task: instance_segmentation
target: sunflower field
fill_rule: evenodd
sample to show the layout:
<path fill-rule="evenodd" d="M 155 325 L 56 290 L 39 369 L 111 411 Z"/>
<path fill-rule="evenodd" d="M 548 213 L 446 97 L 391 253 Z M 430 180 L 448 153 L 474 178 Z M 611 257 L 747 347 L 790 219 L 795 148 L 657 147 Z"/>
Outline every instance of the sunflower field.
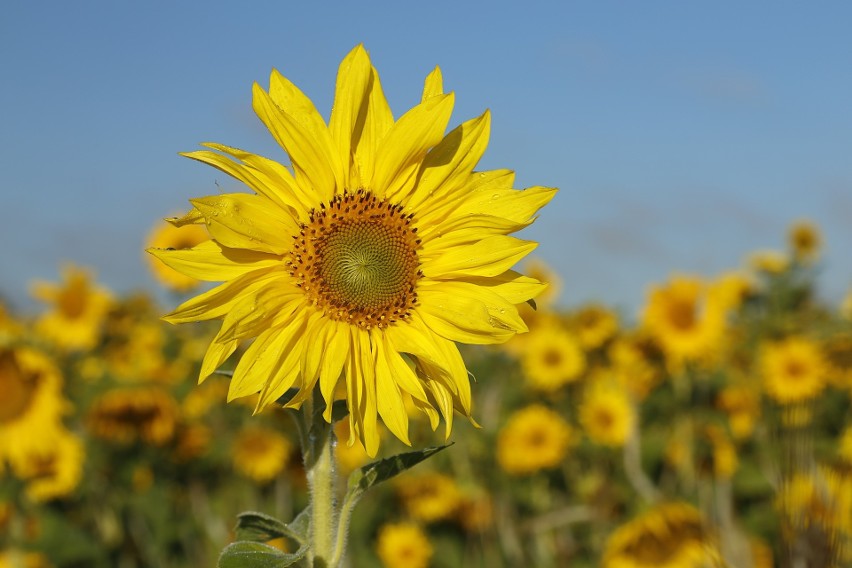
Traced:
<path fill-rule="evenodd" d="M 425 79 L 421 102 L 395 120 L 365 48 L 356 45 L 340 66 L 329 123 L 298 88 L 274 70 L 267 90 L 254 84 L 253 109 L 291 160 L 287 165 L 218 143 L 183 155 L 226 172 L 253 190 L 191 199 L 192 209 L 153 227 L 148 241 L 150 270 L 173 295 L 164 307 L 152 291 L 118 295 L 99 283 L 93 270 L 68 263 L 57 282 L 33 282 L 32 293 L 42 308 L 26 315 L 0 303 L 0 568 L 363 567 L 407 568 L 474 567 L 736 568 L 852 566 L 852 296 L 839 308 L 821 299 L 818 280 L 822 239 L 818 226 L 804 219 L 791 224 L 785 245 L 748 255 L 742 266 L 712 277 L 677 273 L 650 287 L 636 315 L 599 303 L 578 304 L 559 295 L 560 277 L 540 260 L 526 258 L 537 244 L 512 236 L 532 223 L 557 190 L 541 186 L 515 190 L 512 170 L 475 170 L 488 142 L 489 111 L 446 132 L 454 102 L 437 67 Z"/>
<path fill-rule="evenodd" d="M 742 268 L 711 278 L 680 274 L 648 288 L 646 303 L 635 322 L 602 304 L 558 307 L 559 278 L 540 262 L 527 262 L 527 272 L 551 284 L 548 292 L 522 314 L 531 330 L 498 347 L 468 347 L 462 352 L 472 374 L 478 426 L 460 424 L 453 430 L 451 447 L 371 492 L 360 504 L 352 520 L 348 566 L 728 566 L 743 567 L 848 565 L 852 538 L 852 424 L 849 419 L 852 378 L 852 324 L 849 304 L 838 309 L 819 302 L 816 278 L 820 248 L 818 228 L 802 223 L 791 228 L 787 251 L 754 253 Z M 0 566 L 111 567 L 215 566 L 220 550 L 234 539 L 235 517 L 246 508 L 289 520 L 306 501 L 306 480 L 289 411 L 273 406 L 252 417 L 253 396 L 226 405 L 229 376 L 217 373 L 198 386 L 195 379 L 214 328 L 164 324 L 150 293 L 118 297 L 98 285 L 90 271 L 68 265 L 59 283 L 34 283 L 33 294 L 45 303 L 41 314 L 0 313 L 0 455 L 4 461 L 0 486 Z M 348 421 L 334 423 L 340 442 L 334 449 L 343 475 L 370 461 L 360 442 L 347 446 Z M 414 447 L 443 444 L 445 436 L 431 428 L 429 418 L 412 404 L 410 440 Z M 197 234 L 165 225 L 152 233 L 151 242 L 188 247 Z M 151 262 L 153 271 L 178 294 L 198 284 Z M 382 429 L 381 458 L 406 447 Z M 294 543 L 279 537 L 271 545 L 292 551 Z"/>

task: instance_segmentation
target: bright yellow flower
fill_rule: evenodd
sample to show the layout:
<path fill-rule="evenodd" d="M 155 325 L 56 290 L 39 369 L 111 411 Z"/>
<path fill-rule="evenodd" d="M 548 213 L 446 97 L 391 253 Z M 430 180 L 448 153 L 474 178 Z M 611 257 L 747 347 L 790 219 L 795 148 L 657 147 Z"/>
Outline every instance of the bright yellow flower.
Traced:
<path fill-rule="evenodd" d="M 525 339 L 525 348 L 521 360 L 523 372 L 527 383 L 533 388 L 540 391 L 553 392 L 567 384 L 577 381 L 586 369 L 586 357 L 576 337 L 560 326 L 556 325 L 545 325 L 533 329 Z"/>
<path fill-rule="evenodd" d="M 602 564 L 603 568 L 696 568 L 704 566 L 716 555 L 707 545 L 707 534 L 700 513 L 693 507 L 684 503 L 670 503 L 657 506 L 617 529 L 607 540 Z"/>
<path fill-rule="evenodd" d="M 620 336 L 614 340 L 607 351 L 610 362 L 609 372 L 622 387 L 637 401 L 642 401 L 658 385 L 662 378 L 662 372 L 653 361 L 660 357 L 660 353 L 654 349 L 655 345 L 652 341 L 640 335 Z"/>
<path fill-rule="evenodd" d="M 68 404 L 61 396 L 61 376 L 51 361 L 43 354 L 27 348 L 9 349 L 0 347 L 0 415 L 0 472 L 5 460 L 18 467 L 31 452 L 48 451 L 52 446 L 51 436 L 61 428 L 61 418 Z"/>
<path fill-rule="evenodd" d="M 617 333 L 619 326 L 618 317 L 613 311 L 599 304 L 590 304 L 583 307 L 573 314 L 571 318 L 572 327 L 584 349 L 591 350 L 601 346 Z"/>
<path fill-rule="evenodd" d="M 99 340 L 103 323 L 112 303 L 112 298 L 109 292 L 91 283 L 89 272 L 71 265 L 64 267 L 63 274 L 64 283 L 60 285 L 40 281 L 33 284 L 33 296 L 51 305 L 52 309 L 40 317 L 36 322 L 36 332 L 61 347 L 71 350 L 85 350 L 93 348 Z"/>
<path fill-rule="evenodd" d="M 727 272 L 718 277 L 709 285 L 708 294 L 714 304 L 719 306 L 723 310 L 735 310 L 739 308 L 742 303 L 754 290 L 754 283 L 745 275 L 739 272 Z"/>
<path fill-rule="evenodd" d="M 78 486 L 82 477 L 85 454 L 83 443 L 78 437 L 59 427 L 49 438 L 50 446 L 29 451 L 15 467 L 16 475 L 27 482 L 26 495 L 32 501 L 41 502 L 69 496 Z"/>
<path fill-rule="evenodd" d="M 647 303 L 642 316 L 642 324 L 658 342 L 668 358 L 677 364 L 686 360 L 693 360 L 710 355 L 719 348 L 725 332 L 725 306 L 718 304 L 712 295 L 707 294 L 705 285 L 697 278 L 682 276 L 675 276 L 664 286 L 656 286 L 651 289 Z"/>
<path fill-rule="evenodd" d="M 750 437 L 761 414 L 760 393 L 754 388 L 743 385 L 732 385 L 724 388 L 717 397 L 716 406 L 727 413 L 731 431 L 734 437 L 741 440 Z"/>
<path fill-rule="evenodd" d="M 805 338 L 793 337 L 765 345 L 760 356 L 760 365 L 766 394 L 781 404 L 789 404 L 812 398 L 820 394 L 825 386 L 826 367 L 823 356 L 817 344 Z"/>
<path fill-rule="evenodd" d="M 293 447 L 289 440 L 277 432 L 267 428 L 254 426 L 245 428 L 236 438 L 232 451 L 232 459 L 235 469 L 242 474 L 258 483 L 266 483 L 276 478 L 287 466 Z"/>
<path fill-rule="evenodd" d="M 788 270 L 790 264 L 790 260 L 787 255 L 781 252 L 773 250 L 759 250 L 751 253 L 748 259 L 748 265 L 757 271 L 773 275 L 780 274 Z"/>
<path fill-rule="evenodd" d="M 152 229 L 147 240 L 148 248 L 181 250 L 190 249 L 210 239 L 209 235 L 202 225 L 191 224 L 178 227 L 166 222 L 160 222 Z M 180 292 L 185 292 L 197 287 L 200 283 L 199 279 L 183 274 L 168 266 L 154 256 L 146 255 L 152 272 L 158 282 L 170 289 Z"/>
<path fill-rule="evenodd" d="M 122 444 L 129 444 L 138 440 L 155 445 L 161 445 L 171 440 L 175 432 L 179 409 L 176 402 L 168 392 L 157 387 L 111 389 L 96 399 L 89 410 L 87 417 L 87 427 L 94 436 Z"/>
<path fill-rule="evenodd" d="M 616 384 L 611 384 L 602 380 L 587 386 L 583 401 L 578 410 L 579 421 L 589 438 L 595 443 L 608 446 L 624 446 L 635 426 L 636 412 L 626 392 Z"/>
<path fill-rule="evenodd" d="M 523 191 L 512 189 L 514 175 L 509 170 L 473 171 L 487 144 L 491 116 L 487 112 L 445 135 L 455 96 L 443 92 L 441 74 L 437 68 L 426 79 L 421 103 L 394 121 L 377 75 L 364 48 L 358 45 L 341 63 L 329 125 L 298 87 L 273 70 L 268 92 L 255 83 L 252 103 L 257 114 L 289 156 L 292 169 L 256 155 L 215 143 L 187 156 L 221 169 L 249 186 L 255 192 L 226 194 L 191 200 L 194 209 L 173 224 L 205 223 L 212 239 L 186 251 L 151 250 L 170 267 L 198 279 L 226 282 L 185 303 L 165 318 L 173 323 L 221 318 L 223 326 L 205 355 L 200 378 L 208 376 L 244 341 L 255 337 L 235 370 L 228 399 L 259 393 L 258 410 L 280 399 L 291 387 L 299 390 L 285 405 L 298 408 L 318 384 L 327 405 L 325 420 L 330 420 L 332 396 L 339 379 L 346 382 L 351 432 L 375 456 L 379 445 L 378 416 L 397 437 L 408 443 L 408 420 L 401 391 L 408 392 L 420 407 L 443 415 L 450 435 L 454 410 L 471 416 L 470 378 L 455 343 L 498 344 L 527 329 L 515 306 L 541 293 L 545 285 L 510 269 L 537 246 L 509 235 L 531 224 L 537 210 L 553 198 L 556 190 L 537 186 Z M 416 362 L 416 372 L 406 364 L 405 357 Z"/>
<path fill-rule="evenodd" d="M 433 548 L 424 532 L 416 525 L 412 523 L 385 524 L 380 528 L 376 547 L 376 551 L 382 563 L 385 568 L 427 568 L 433 553 Z"/>
<path fill-rule="evenodd" d="M 397 492 L 401 499 L 407 512 L 415 519 L 429 523 L 447 519 L 452 517 L 462 503 L 462 495 L 455 481 L 451 477 L 437 473 L 425 473 L 425 474 L 401 476 L 397 485 Z"/>
<path fill-rule="evenodd" d="M 819 229 L 813 222 L 806 220 L 801 220 L 793 223 L 790 227 L 787 234 L 789 248 L 792 252 L 795 259 L 799 262 L 807 264 L 816 260 L 819 255 L 822 242 L 822 238 Z"/>
<path fill-rule="evenodd" d="M 498 436 L 496 455 L 500 467 L 508 473 L 515 475 L 528 475 L 543 469 L 555 467 L 564 460 L 573 441 L 574 435 L 571 426 L 557 413 L 542 405 L 534 404 L 513 413 L 508 419 Z"/>

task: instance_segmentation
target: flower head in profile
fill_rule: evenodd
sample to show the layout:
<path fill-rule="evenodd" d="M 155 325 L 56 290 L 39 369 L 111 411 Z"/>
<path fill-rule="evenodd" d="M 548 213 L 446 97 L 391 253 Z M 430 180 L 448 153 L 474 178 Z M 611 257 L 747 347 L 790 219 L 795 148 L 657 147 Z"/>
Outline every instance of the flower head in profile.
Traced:
<path fill-rule="evenodd" d="M 510 269 L 537 245 L 510 235 L 528 225 L 556 191 L 547 187 L 514 190 L 512 171 L 473 171 L 487 146 L 491 116 L 486 112 L 446 133 L 454 101 L 453 93 L 444 93 L 439 68 L 426 78 L 421 102 L 395 120 L 366 51 L 359 45 L 344 58 L 338 73 L 334 102 L 328 124 L 297 86 L 273 70 L 268 91 L 254 84 L 253 105 L 256 113 L 288 155 L 290 166 L 219 143 L 185 155 L 220 169 L 247 185 L 253 192 L 223 194 L 191 200 L 193 208 L 173 225 L 205 224 L 212 239 L 186 250 L 151 250 L 169 266 L 194 278 L 224 283 L 184 303 L 165 318 L 172 323 L 217 319 L 223 324 L 204 357 L 200 378 L 208 376 L 243 343 L 253 339 L 235 369 L 228 399 L 259 393 L 258 410 L 294 389 L 285 406 L 298 408 L 317 386 L 326 402 L 326 419 L 331 420 L 331 404 L 338 381 L 345 383 L 352 442 L 359 438 L 371 456 L 379 449 L 378 418 L 399 438 L 408 443 L 408 420 L 402 394 L 407 393 L 436 426 L 441 413 L 450 432 L 454 411 L 471 416 L 471 395 L 468 373 L 455 343 L 498 344 L 527 329 L 515 307 L 539 294 L 546 286 Z"/>

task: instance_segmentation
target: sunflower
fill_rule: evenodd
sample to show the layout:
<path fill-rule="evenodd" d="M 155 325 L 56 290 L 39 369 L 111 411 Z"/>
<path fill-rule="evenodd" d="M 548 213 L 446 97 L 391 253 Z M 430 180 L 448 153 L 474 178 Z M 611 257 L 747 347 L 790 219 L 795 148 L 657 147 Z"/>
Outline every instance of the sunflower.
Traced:
<path fill-rule="evenodd" d="M 571 318 L 572 325 L 583 348 L 589 350 L 600 347 L 615 335 L 619 327 L 618 317 L 614 312 L 604 306 L 597 304 L 590 304 L 583 307 L 573 314 Z"/>
<path fill-rule="evenodd" d="M 26 493 L 29 499 L 35 502 L 42 502 L 69 496 L 77 487 L 82 477 L 85 454 L 83 443 L 78 437 L 63 429 L 57 429 L 50 437 L 50 447 L 45 447 L 30 451 L 15 467 L 15 472 L 18 477 L 26 481 Z"/>
<path fill-rule="evenodd" d="M 675 276 L 666 285 L 653 287 L 642 316 L 643 327 L 658 341 L 668 360 L 676 365 L 688 360 L 705 359 L 717 352 L 724 337 L 725 327 L 725 306 L 715 301 L 716 297 L 707 293 L 707 285 L 698 278 L 686 276 Z"/>
<path fill-rule="evenodd" d="M 128 444 L 138 441 L 160 446 L 171 440 L 175 432 L 179 409 L 176 402 L 168 391 L 155 387 L 141 387 L 114 389 L 106 392 L 94 401 L 87 414 L 86 424 L 93 436 L 121 444 Z"/>
<path fill-rule="evenodd" d="M 40 317 L 36 322 L 36 332 L 61 347 L 71 350 L 86 350 L 95 347 L 100 337 L 102 326 L 112 303 L 112 298 L 109 292 L 92 284 L 90 273 L 78 267 L 68 265 L 63 270 L 63 285 L 38 281 L 33 284 L 32 293 L 38 299 L 52 305 L 52 309 Z"/>
<path fill-rule="evenodd" d="M 0 550 L 0 568 L 50 568 L 52 565 L 44 555 L 38 552 L 27 552 L 15 549 L 9 549 L 7 550 Z"/>
<path fill-rule="evenodd" d="M 242 342 L 255 337 L 234 371 L 229 400 L 259 392 L 258 410 L 280 399 L 291 387 L 298 390 L 284 405 L 297 409 L 318 384 L 326 403 L 325 419 L 331 421 L 332 397 L 338 380 L 345 380 L 352 438 L 358 438 L 372 457 L 378 449 L 377 417 L 402 441 L 408 443 L 408 421 L 401 391 L 407 392 L 426 412 L 443 415 L 449 437 L 454 409 L 470 418 L 471 401 L 469 375 L 455 343 L 498 344 L 527 329 L 515 306 L 536 296 L 546 285 L 510 269 L 537 245 L 509 235 L 531 224 L 537 211 L 554 197 L 555 189 L 535 187 L 520 191 L 512 189 L 514 176 L 509 170 L 473 171 L 486 147 L 491 120 L 488 111 L 445 134 L 455 96 L 443 92 L 441 73 L 437 67 L 426 79 L 421 102 L 395 121 L 366 51 L 359 45 L 341 62 L 329 124 L 297 87 L 273 69 L 268 92 L 255 83 L 252 102 L 256 113 L 290 157 L 291 169 L 271 160 L 217 143 L 185 155 L 223 170 L 255 191 L 192 199 L 193 209 L 174 225 L 205 223 L 212 239 L 182 252 L 151 249 L 164 263 L 189 276 L 224 283 L 184 303 L 164 318 L 171 323 L 222 319 L 222 327 L 205 355 L 200 379 L 212 373 Z M 414 372 L 403 358 L 414 360 Z"/>
<path fill-rule="evenodd" d="M 258 483 L 266 483 L 276 478 L 287 466 L 293 447 L 289 440 L 277 432 L 267 428 L 253 426 L 244 429 L 237 437 L 233 444 L 232 456 L 235 470 Z"/>
<path fill-rule="evenodd" d="M 822 239 L 819 229 L 813 222 L 806 220 L 800 220 L 795 222 L 789 227 L 787 236 L 788 242 L 788 246 L 796 260 L 801 263 L 808 264 L 816 260 L 819 256 Z"/>
<path fill-rule="evenodd" d="M 790 260 L 786 254 L 779 251 L 766 249 L 755 251 L 750 254 L 747 261 L 748 265 L 758 272 L 773 275 L 777 275 L 787 271 L 790 265 Z"/>
<path fill-rule="evenodd" d="M 659 368 L 654 364 L 654 360 L 659 358 L 659 353 L 654 342 L 641 335 L 634 334 L 617 337 L 606 350 L 610 363 L 609 372 L 615 379 L 636 401 L 643 401 L 653 389 L 660 383 L 663 374 Z"/>
<path fill-rule="evenodd" d="M 48 450 L 51 446 L 51 435 L 61 428 L 61 419 L 68 405 L 61 395 L 61 376 L 51 361 L 41 353 L 27 348 L 8 349 L 0 347 L 0 433 L 0 471 L 4 461 L 8 461 L 14 466 L 21 464 L 32 451 Z"/>
<path fill-rule="evenodd" d="M 669 503 L 655 507 L 617 529 L 607 540 L 602 565 L 606 568 L 688 568 L 705 566 L 714 555 L 712 549 L 708 548 L 706 531 L 700 514 L 693 506 L 683 503 Z"/>
<path fill-rule="evenodd" d="M 462 503 L 462 495 L 456 483 L 451 477 L 438 473 L 427 473 L 414 476 L 406 476 L 401 478 L 397 486 L 397 492 L 406 510 L 413 518 L 428 523 L 434 522 L 452 517 Z"/>
<path fill-rule="evenodd" d="M 567 384 L 577 381 L 586 369 L 586 357 L 576 337 L 558 324 L 537 326 L 525 339 L 525 349 L 521 357 L 522 370 L 527 383 L 536 390 L 551 392 L 555 391 Z"/>
<path fill-rule="evenodd" d="M 542 469 L 555 467 L 563 461 L 573 442 L 574 436 L 571 426 L 556 412 L 540 404 L 533 404 L 515 412 L 508 419 L 506 424 L 498 435 L 496 455 L 498 463 L 503 470 L 512 475 L 530 475 Z"/>
<path fill-rule="evenodd" d="M 147 244 L 150 248 L 178 250 L 188 249 L 196 246 L 209 239 L 209 235 L 202 225 L 191 224 L 177 227 L 169 223 L 160 222 L 152 229 L 148 237 Z M 147 255 L 152 273 L 158 282 L 170 289 L 179 292 L 185 292 L 194 289 L 200 284 L 200 280 L 184 274 L 173 269 L 151 255 Z"/>
<path fill-rule="evenodd" d="M 760 394 L 755 387 L 744 385 L 731 385 L 723 388 L 718 395 L 716 401 L 716 406 L 727 414 L 731 432 L 734 438 L 741 440 L 750 437 L 761 414 L 761 407 Z"/>
<path fill-rule="evenodd" d="M 636 412 L 626 392 L 617 385 L 601 380 L 587 387 L 584 399 L 579 408 L 578 413 L 580 423 L 588 436 L 595 443 L 608 446 L 623 446 L 632 432 L 636 421 Z"/>
<path fill-rule="evenodd" d="M 418 525 L 411 523 L 385 524 L 380 528 L 376 545 L 376 551 L 382 563 L 385 568 L 427 568 L 433 553 L 433 548 L 426 535 Z"/>
<path fill-rule="evenodd" d="M 808 339 L 800 337 L 790 337 L 783 340 L 768 344 L 763 347 L 760 357 L 760 365 L 766 394 L 781 404 L 795 403 L 815 397 L 821 393 L 825 385 L 826 366 L 823 355 L 817 344 Z"/>

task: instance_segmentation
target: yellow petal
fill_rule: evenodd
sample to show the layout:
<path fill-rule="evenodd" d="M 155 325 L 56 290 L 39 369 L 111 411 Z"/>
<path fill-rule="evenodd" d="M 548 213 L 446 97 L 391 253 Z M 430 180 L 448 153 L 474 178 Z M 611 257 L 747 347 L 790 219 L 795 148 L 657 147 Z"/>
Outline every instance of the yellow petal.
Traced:
<path fill-rule="evenodd" d="M 446 250 L 434 259 L 421 258 L 423 274 L 428 278 L 450 278 L 468 276 L 495 276 L 504 272 L 509 269 L 530 252 L 536 248 L 537 243 L 518 239 L 513 237 L 499 235 L 488 237 L 473 244 Z"/>
<path fill-rule="evenodd" d="M 426 324 L 439 336 L 463 343 L 488 344 L 504 342 L 517 332 L 525 332 L 527 328 L 514 306 L 495 293 L 475 285 L 464 282 L 448 281 L 450 282 L 437 282 L 432 285 L 423 285 L 417 290 L 420 303 L 417 309 Z"/>
<path fill-rule="evenodd" d="M 201 368 L 199 374 L 199 384 L 212 374 L 221 365 L 222 365 L 235 350 L 238 345 L 238 340 L 233 340 L 229 341 L 221 340 L 218 334 L 209 345 L 202 362 Z"/>
<path fill-rule="evenodd" d="M 271 200 L 284 210 L 289 211 L 300 218 L 307 218 L 306 213 L 319 202 L 319 197 L 313 192 L 299 187 L 289 170 L 277 162 L 236 148 L 214 143 L 201 144 L 235 158 L 243 163 L 237 163 L 227 157 L 211 151 L 198 151 L 181 154 L 184 156 L 213 166 L 243 182 L 259 194 Z"/>
<path fill-rule="evenodd" d="M 223 281 L 230 280 L 251 271 L 263 268 L 268 268 L 282 265 L 282 259 L 277 256 L 245 249 L 234 249 L 223 247 L 214 241 L 208 240 L 188 249 L 147 249 L 150 253 L 175 270 L 190 277 L 206 281 Z"/>
<path fill-rule="evenodd" d="M 458 205 L 455 214 L 459 215 L 482 212 L 512 220 L 521 223 L 531 222 L 539 209 L 551 201 L 558 189 L 535 186 L 522 190 L 486 188 L 474 190 Z"/>
<path fill-rule="evenodd" d="M 327 340 L 324 350 L 320 372 L 320 389 L 327 406 L 324 415 L 325 419 L 330 422 L 335 389 L 346 362 L 353 357 L 351 350 L 351 343 L 349 325 L 336 322 L 330 322 Z"/>
<path fill-rule="evenodd" d="M 204 224 L 205 222 L 204 217 L 197 209 L 193 208 L 184 215 L 180 217 L 166 218 L 165 221 L 178 228 L 186 225 L 195 224 Z"/>
<path fill-rule="evenodd" d="M 493 277 L 483 278 L 474 277 L 465 279 L 466 282 L 489 289 L 497 294 L 510 304 L 519 304 L 536 297 L 544 291 L 549 285 L 535 279 L 520 274 L 512 270 L 509 270 L 501 274 Z"/>
<path fill-rule="evenodd" d="M 316 150 L 320 156 L 331 170 L 335 183 L 328 192 L 323 191 L 326 186 L 315 186 L 323 201 L 329 201 L 333 195 L 335 187 L 339 189 L 344 187 L 344 163 L 341 159 L 337 146 L 324 120 L 315 107 L 312 101 L 301 92 L 296 86 L 277 71 L 273 69 L 270 79 L 269 95 L 276 106 L 302 125 L 316 146 Z M 295 162 L 300 162 L 293 155 L 287 147 L 288 153 Z M 348 170 L 348 155 L 345 162 Z"/>
<path fill-rule="evenodd" d="M 376 353 L 375 368 L 375 385 L 377 396 L 377 409 L 384 423 L 393 434 L 407 445 L 411 445 L 408 435 L 409 420 L 405 405 L 398 386 L 385 355 L 384 342 L 380 332 L 374 333 L 372 343 Z"/>
<path fill-rule="evenodd" d="M 334 192 L 341 172 L 335 170 L 334 163 L 329 155 L 330 150 L 323 141 L 317 141 L 312 131 L 283 109 L 279 108 L 265 91 L 256 82 L 253 87 L 253 106 L 257 115 L 264 123 L 278 143 L 285 149 L 290 157 L 297 181 L 301 187 L 314 189 L 321 199 L 328 199 Z"/>
<path fill-rule="evenodd" d="M 425 402 L 428 401 L 427 397 L 422 385 L 417 378 L 413 370 L 406 362 L 391 342 L 386 333 L 381 335 L 384 343 L 383 351 L 391 372 L 399 386 L 415 399 Z"/>
<path fill-rule="evenodd" d="M 329 129 L 337 147 L 342 164 L 348 166 L 352 160 L 352 152 L 357 141 L 356 132 L 359 116 L 367 112 L 368 99 L 371 87 L 372 69 L 369 57 L 363 46 L 359 44 L 342 61 L 339 68 L 336 83 L 335 95 L 329 125 Z M 350 182 L 350 173 L 348 167 L 344 170 L 344 187 L 353 188 Z"/>
<path fill-rule="evenodd" d="M 378 143 L 383 138 L 394 123 L 393 115 L 383 92 L 377 71 L 372 66 L 367 106 L 363 124 L 358 120 L 352 136 L 352 146 L 354 150 L 354 159 L 353 168 L 357 171 L 360 178 L 360 186 L 369 188 L 373 186 L 373 177 L 376 161 Z"/>
<path fill-rule="evenodd" d="M 292 237 L 298 234 L 299 228 L 294 219 L 276 207 L 270 207 L 270 201 L 256 195 L 236 193 L 211 196 L 191 200 L 192 204 L 204 215 L 210 235 L 222 245 L 232 248 L 242 248 L 281 255 L 292 248 Z"/>
<path fill-rule="evenodd" d="M 443 93 L 443 85 L 442 74 L 440 69 L 437 65 L 432 72 L 425 78 L 421 102 L 425 101 L 432 97 L 442 95 Z"/>
<path fill-rule="evenodd" d="M 265 287 L 273 285 L 282 279 L 289 278 L 287 273 L 279 269 L 271 268 L 249 272 L 233 280 L 226 282 L 187 301 L 182 304 L 172 312 L 166 315 L 162 319 L 173 324 L 221 318 L 242 298 L 249 297 Z"/>
<path fill-rule="evenodd" d="M 455 97 L 451 94 L 433 97 L 408 111 L 396 121 L 377 146 L 376 165 L 371 188 L 376 194 L 398 201 L 397 197 L 400 192 L 404 194 L 407 181 L 409 189 L 414 182 L 414 175 L 428 150 L 441 141 L 452 112 Z"/>
<path fill-rule="evenodd" d="M 434 207 L 456 198 L 456 194 L 467 189 L 467 183 L 473 170 L 487 147 L 490 130 L 490 114 L 487 110 L 481 116 L 463 123 L 454 129 L 430 151 L 423 161 L 413 192 L 405 203 L 409 209 L 427 214 Z"/>
<path fill-rule="evenodd" d="M 418 232 L 422 242 L 422 256 L 430 257 L 437 256 L 444 249 L 470 244 L 491 236 L 510 234 L 526 227 L 530 223 L 520 223 L 503 218 L 490 215 L 477 215 L 471 214 L 461 217 L 456 217 L 446 222 L 426 227 Z"/>

